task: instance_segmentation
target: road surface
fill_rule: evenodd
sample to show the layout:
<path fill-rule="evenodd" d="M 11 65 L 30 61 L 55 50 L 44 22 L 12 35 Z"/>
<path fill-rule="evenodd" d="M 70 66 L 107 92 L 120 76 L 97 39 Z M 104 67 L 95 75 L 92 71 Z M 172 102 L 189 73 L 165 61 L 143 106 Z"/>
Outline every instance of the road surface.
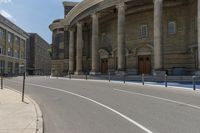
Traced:
<path fill-rule="evenodd" d="M 40 106 L 44 117 L 45 133 L 200 133 L 200 92 L 195 92 L 191 90 L 187 90 L 171 88 L 167 88 L 155 86 L 129 85 L 121 83 L 110 83 L 102 81 L 93 81 L 61 79 L 52 79 L 45 77 L 27 77 L 26 82 L 26 88 L 25 92 L 35 100 Z M 21 91 L 22 85 L 22 77 L 16 77 L 16 78 L 5 79 L 4 85 L 7 87 L 13 88 Z"/>

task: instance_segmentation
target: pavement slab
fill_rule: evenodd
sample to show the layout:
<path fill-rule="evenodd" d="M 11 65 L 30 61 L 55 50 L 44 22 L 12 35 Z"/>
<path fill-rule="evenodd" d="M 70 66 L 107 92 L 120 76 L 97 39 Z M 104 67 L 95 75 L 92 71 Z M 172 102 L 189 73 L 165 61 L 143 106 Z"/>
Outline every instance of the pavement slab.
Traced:
<path fill-rule="evenodd" d="M 21 101 L 22 97 L 21 94 L 15 91 L 7 89 L 2 89 L 4 90 L 0 90 L 0 133 L 36 133 L 36 132 L 38 129 L 38 113 L 37 109 L 39 109 L 35 102 L 31 99 L 29 97 L 25 97 L 25 98 L 24 102 Z"/>

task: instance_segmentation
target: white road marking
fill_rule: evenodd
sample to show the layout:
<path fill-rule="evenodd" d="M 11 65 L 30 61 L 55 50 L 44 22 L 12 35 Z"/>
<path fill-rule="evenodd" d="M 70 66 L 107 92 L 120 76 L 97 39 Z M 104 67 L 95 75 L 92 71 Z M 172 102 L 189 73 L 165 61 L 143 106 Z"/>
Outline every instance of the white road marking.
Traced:
<path fill-rule="evenodd" d="M 154 96 L 145 94 L 139 93 L 136 92 L 123 90 L 119 89 L 113 88 L 113 90 L 126 93 L 137 95 L 143 96 L 155 99 L 169 102 L 177 104 L 179 104 L 191 107 L 199 110 L 200 108 L 200 107 L 195 105 L 189 104 L 182 102 L 168 99 Z"/>
<path fill-rule="evenodd" d="M 139 123 L 137 122 L 125 115 L 112 108 L 105 105 L 101 103 L 89 98 L 75 93 L 68 91 L 56 88 L 46 86 L 40 85 L 29 83 L 26 84 L 39 87 L 46 88 L 52 90 L 54 90 L 67 93 L 81 98 L 87 100 L 96 104 L 104 108 L 109 110 L 125 119 L 131 123 L 135 125 L 147 133 L 154 133 Z M 17 83 L 21 83 L 22 82 L 18 82 L 10 80 L 9 81 Z"/>

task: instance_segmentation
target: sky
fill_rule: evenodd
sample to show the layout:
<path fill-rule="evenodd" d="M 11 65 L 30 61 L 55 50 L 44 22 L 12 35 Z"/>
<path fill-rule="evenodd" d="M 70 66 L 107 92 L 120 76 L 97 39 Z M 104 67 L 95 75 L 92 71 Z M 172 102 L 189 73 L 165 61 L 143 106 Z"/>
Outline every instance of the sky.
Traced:
<path fill-rule="evenodd" d="M 65 0 L 0 0 L 0 14 L 7 18 L 24 30 L 29 33 L 29 32 L 33 33 L 37 33 L 42 37 L 49 43 L 51 44 L 52 40 L 52 34 L 50 30 L 49 29 L 49 25 L 56 19 L 64 18 L 64 9 L 62 3 Z M 66 1 L 78 2 L 82 0 L 80 0 L 68 0 Z"/>

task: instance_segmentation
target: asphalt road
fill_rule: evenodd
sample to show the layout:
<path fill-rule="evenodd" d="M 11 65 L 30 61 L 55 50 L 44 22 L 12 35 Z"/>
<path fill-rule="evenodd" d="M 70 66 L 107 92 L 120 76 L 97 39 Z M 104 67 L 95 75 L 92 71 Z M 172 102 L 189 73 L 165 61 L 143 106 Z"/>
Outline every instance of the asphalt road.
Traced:
<path fill-rule="evenodd" d="M 44 116 L 45 133 L 153 133 L 200 133 L 200 91 L 195 92 L 191 90 L 186 90 L 171 88 L 167 88 L 155 86 L 130 85 L 119 83 L 114 83 L 78 80 L 51 79 L 46 77 L 28 77 L 26 80 L 26 88 L 25 92 L 35 100 L 40 106 Z M 20 90 L 22 86 L 22 77 L 18 77 L 5 80 L 5 86 Z"/>

